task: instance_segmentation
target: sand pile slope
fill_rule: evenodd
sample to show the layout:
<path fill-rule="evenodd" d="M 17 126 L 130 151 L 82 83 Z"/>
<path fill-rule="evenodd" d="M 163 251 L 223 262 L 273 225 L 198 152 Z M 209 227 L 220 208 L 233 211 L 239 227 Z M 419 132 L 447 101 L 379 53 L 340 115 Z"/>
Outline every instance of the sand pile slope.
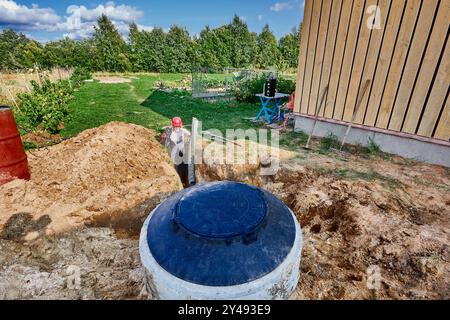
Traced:
<path fill-rule="evenodd" d="M 181 189 L 181 183 L 167 155 L 155 139 L 152 132 L 140 126 L 117 122 L 113 122 L 101 127 L 84 131 L 76 137 L 57 145 L 28 154 L 32 177 L 30 181 L 16 180 L 0 187 L 0 237 L 8 239 L 32 239 L 40 234 L 57 234 L 82 225 L 108 225 L 109 219 L 120 221 L 120 214 L 127 213 L 141 215 L 159 202 L 165 196 Z M 127 219 L 132 217 L 123 218 L 125 224 Z"/>

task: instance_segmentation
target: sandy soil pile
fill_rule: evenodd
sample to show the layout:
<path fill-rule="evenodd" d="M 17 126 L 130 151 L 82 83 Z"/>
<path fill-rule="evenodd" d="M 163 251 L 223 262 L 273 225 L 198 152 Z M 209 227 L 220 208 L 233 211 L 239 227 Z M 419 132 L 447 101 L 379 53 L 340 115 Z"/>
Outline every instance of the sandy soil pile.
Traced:
<path fill-rule="evenodd" d="M 151 131 L 136 125 L 114 122 L 101 127 L 85 131 L 78 136 L 54 146 L 28 154 L 32 177 L 30 181 L 16 180 L 0 187 L 0 238 L 32 240 L 42 234 L 58 234 L 83 225 L 96 226 L 111 226 L 126 229 L 137 229 L 132 225 L 141 223 L 146 213 L 167 195 L 179 190 L 181 186 L 179 179 L 166 154 L 155 139 Z"/>

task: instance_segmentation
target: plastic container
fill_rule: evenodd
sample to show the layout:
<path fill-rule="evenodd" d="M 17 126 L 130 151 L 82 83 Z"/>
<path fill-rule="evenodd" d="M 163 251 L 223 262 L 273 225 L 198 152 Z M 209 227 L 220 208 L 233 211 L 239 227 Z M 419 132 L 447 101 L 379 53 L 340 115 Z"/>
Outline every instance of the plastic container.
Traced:
<path fill-rule="evenodd" d="M 4 184 L 15 179 L 30 179 L 30 175 L 27 158 L 20 136 L 13 114 L 10 108 L 6 106 L 0 106 L 0 185 Z"/>

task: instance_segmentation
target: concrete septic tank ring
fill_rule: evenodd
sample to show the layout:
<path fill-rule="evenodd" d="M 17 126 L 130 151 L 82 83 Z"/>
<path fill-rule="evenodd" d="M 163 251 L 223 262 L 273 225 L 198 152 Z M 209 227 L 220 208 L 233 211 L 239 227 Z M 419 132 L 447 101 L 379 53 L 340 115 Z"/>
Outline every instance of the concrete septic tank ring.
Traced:
<path fill-rule="evenodd" d="M 146 271 L 146 286 L 156 298 L 165 299 L 287 299 L 291 294 L 298 283 L 302 238 L 300 226 L 290 209 L 269 192 L 242 183 L 232 182 L 217 182 L 198 186 L 183 190 L 159 205 L 147 218 L 141 231 L 140 244 L 140 256 Z"/>

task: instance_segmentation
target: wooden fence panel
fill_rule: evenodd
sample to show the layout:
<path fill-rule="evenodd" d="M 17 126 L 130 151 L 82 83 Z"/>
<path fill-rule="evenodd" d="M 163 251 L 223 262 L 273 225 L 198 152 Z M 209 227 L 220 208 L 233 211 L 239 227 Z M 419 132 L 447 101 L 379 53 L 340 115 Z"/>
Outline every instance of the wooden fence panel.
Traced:
<path fill-rule="evenodd" d="M 303 83 L 303 87 L 301 111 L 303 113 L 308 113 L 308 105 L 311 89 L 312 81 L 312 77 L 314 69 L 315 59 L 316 46 L 318 37 L 317 38 L 321 16 L 322 0 L 313 0 L 313 8 L 312 15 L 314 18 L 311 22 L 307 56 L 307 61 L 305 71 L 305 77 Z"/>
<path fill-rule="evenodd" d="M 372 88 L 367 103 L 364 120 L 365 125 L 374 126 L 385 87 L 395 47 L 397 41 L 401 23 L 406 4 L 404 1 L 392 0 L 391 8 L 389 14 L 380 54 L 377 64 L 374 78 L 372 82 Z"/>
<path fill-rule="evenodd" d="M 356 100 L 359 95 L 363 85 L 367 80 L 371 80 L 369 87 L 362 100 L 355 118 L 355 123 L 362 124 L 364 119 L 364 116 L 366 112 L 366 108 L 375 77 L 375 72 L 380 52 L 383 39 L 384 39 L 388 17 L 391 11 L 391 0 L 379 0 L 378 2 L 379 10 L 380 28 L 374 28 L 371 35 L 363 72 L 358 87 L 357 93 L 353 95 L 348 99 L 347 104 L 350 108 L 357 108 L 356 104 L 357 100 Z"/>
<path fill-rule="evenodd" d="M 419 135 L 431 137 L 441 110 L 443 108 L 448 92 L 450 85 L 450 59 L 443 59 L 440 65 L 436 75 L 436 79 L 429 97 L 418 132 L 416 133 Z M 450 44 L 448 40 L 448 33 L 447 36 L 447 41 L 445 50 L 442 57 L 450 57 Z"/>
<path fill-rule="evenodd" d="M 445 44 L 442 40 L 446 38 L 448 33 L 448 28 L 442 27 L 450 21 L 450 0 L 442 0 L 440 4 L 434 25 L 418 77 L 416 81 L 416 84 L 412 91 L 412 95 L 411 100 L 407 109 L 407 115 L 401 130 L 403 132 L 411 133 L 415 134 L 418 129 L 419 120 L 421 120 L 422 111 L 429 92 L 432 85 L 433 78 L 437 70 L 445 48 Z"/>
<path fill-rule="evenodd" d="M 325 53 L 327 39 L 328 33 L 328 28 L 331 11 L 332 3 L 333 0 L 322 0 L 322 9 L 319 32 L 318 31 L 318 36 L 316 54 L 314 67 L 312 79 L 312 84 L 309 98 L 308 103 L 308 114 L 315 114 L 320 85 L 320 81 L 323 69 L 323 64 Z"/>
<path fill-rule="evenodd" d="M 385 129 L 388 127 L 392 108 L 397 91 L 401 82 L 402 70 L 403 70 L 413 37 L 413 34 L 420 11 L 422 6 L 423 0 L 408 0 L 407 6 L 394 52 L 394 54 L 382 98 L 376 122 L 376 127 Z"/>
<path fill-rule="evenodd" d="M 353 7 L 345 51 L 339 83 L 337 97 L 335 102 L 334 119 L 341 120 L 343 116 L 345 101 L 348 91 L 350 78 L 356 51 L 358 40 L 358 36 L 360 28 L 364 15 L 364 1 L 354 0 Z"/>
<path fill-rule="evenodd" d="M 344 101 L 344 110 L 342 119 L 345 121 L 351 121 L 352 117 L 354 111 L 359 89 L 363 84 L 361 81 L 369 46 L 371 39 L 372 29 L 367 27 L 367 21 L 369 17 L 367 13 L 369 8 L 378 4 L 378 0 L 366 0 L 365 6 L 363 10 L 362 21 L 361 21 L 355 56 L 353 62 L 353 66 L 351 70 L 350 79 L 346 95 Z"/>
<path fill-rule="evenodd" d="M 450 82 L 449 67 L 450 51 L 448 41 L 450 30 L 450 0 L 306 0 L 304 23 L 298 71 L 295 106 L 295 111 L 313 116 L 319 105 L 322 93 L 327 85 L 329 86 L 325 107 L 319 115 L 326 118 L 350 122 L 363 86 L 367 80 L 372 80 L 368 91 L 364 96 L 354 123 L 424 136 L 448 141 L 450 135 L 448 97 Z M 375 13 L 369 7 L 380 9 L 380 28 L 368 28 L 369 19 Z"/>
<path fill-rule="evenodd" d="M 300 46 L 299 61 L 297 71 L 297 83 L 295 95 L 294 112 L 300 112 L 300 107 L 302 103 L 301 98 L 303 93 L 304 71 L 306 67 L 306 58 L 307 54 L 309 37 L 311 16 L 312 12 L 312 4 L 313 0 L 305 0 L 304 19 L 303 17 L 301 40 Z"/>
<path fill-rule="evenodd" d="M 425 0 L 426 2 L 422 7 L 417 25 L 404 71 L 402 76 L 400 85 L 392 111 L 391 119 L 388 128 L 391 130 L 400 131 L 402 126 L 414 85 L 425 50 L 433 22 L 435 13 L 437 8 L 438 0 Z"/>
<path fill-rule="evenodd" d="M 326 86 L 329 84 L 333 59 L 334 54 L 335 50 L 340 18 L 341 16 L 342 0 L 333 0 L 330 19 L 329 23 L 327 41 L 325 49 L 325 55 L 323 65 L 322 73 L 318 92 L 319 98 L 316 108 L 319 108 L 319 105 L 322 93 L 324 92 Z M 325 106 L 322 106 L 322 109 L 319 115 L 322 116 L 324 115 L 326 110 Z"/>
<path fill-rule="evenodd" d="M 446 102 L 446 103 L 440 120 L 438 124 L 436 132 L 434 136 L 435 138 L 444 140 L 449 141 L 450 141 L 450 102 L 448 98 L 449 93 L 447 91 Z"/>
<path fill-rule="evenodd" d="M 334 52 L 329 83 L 329 90 L 327 96 L 325 108 L 325 117 L 329 118 L 333 118 L 335 102 L 336 99 L 343 59 L 347 40 L 347 36 L 349 31 L 349 24 L 353 6 L 353 0 L 343 0 L 340 20 L 337 35 L 336 44 Z"/>

